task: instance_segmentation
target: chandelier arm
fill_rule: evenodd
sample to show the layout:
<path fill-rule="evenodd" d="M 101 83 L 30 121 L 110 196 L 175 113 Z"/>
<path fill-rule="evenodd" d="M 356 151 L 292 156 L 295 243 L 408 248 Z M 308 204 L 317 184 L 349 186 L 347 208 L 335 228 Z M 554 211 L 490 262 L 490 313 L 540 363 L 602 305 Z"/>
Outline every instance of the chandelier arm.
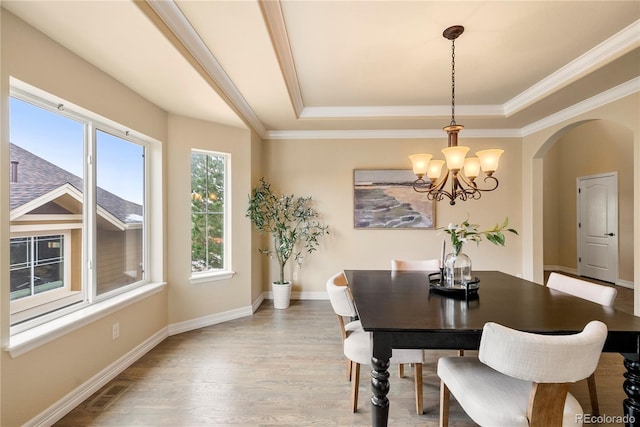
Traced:
<path fill-rule="evenodd" d="M 494 184 L 493 187 L 485 188 L 478 188 L 476 185 L 476 187 L 478 191 L 487 192 L 495 190 L 498 187 L 499 183 L 498 179 L 493 176 L 486 176 L 483 181 L 486 183 L 489 180 L 493 181 Z"/>
<path fill-rule="evenodd" d="M 433 187 L 429 180 L 428 182 L 422 178 L 419 178 L 414 181 L 412 186 L 414 191 L 418 192 L 419 193 L 429 193 L 431 192 Z M 427 184 L 429 185 L 426 189 L 422 189 L 421 186 L 425 185 Z"/>
<path fill-rule="evenodd" d="M 476 185 L 475 181 L 468 178 L 461 172 L 458 173 L 458 174 L 463 182 L 469 187 L 474 188 L 472 189 L 477 189 L 477 185 Z"/>
<path fill-rule="evenodd" d="M 427 198 L 433 200 L 438 201 L 442 201 L 446 196 L 449 200 L 454 201 L 456 197 L 455 194 L 449 193 L 448 191 L 444 190 L 436 190 L 438 191 L 433 191 L 428 193 Z"/>
<path fill-rule="evenodd" d="M 450 172 L 447 168 L 444 175 L 440 180 L 435 180 L 437 181 L 432 184 L 432 189 L 435 190 L 441 190 L 446 182 L 449 176 L 449 172 Z"/>

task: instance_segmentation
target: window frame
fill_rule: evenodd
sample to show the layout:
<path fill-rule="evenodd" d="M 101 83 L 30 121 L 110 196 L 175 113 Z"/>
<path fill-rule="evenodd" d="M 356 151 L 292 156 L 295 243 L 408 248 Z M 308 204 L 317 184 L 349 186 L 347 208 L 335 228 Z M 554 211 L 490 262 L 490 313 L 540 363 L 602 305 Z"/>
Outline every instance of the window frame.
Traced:
<path fill-rule="evenodd" d="M 64 243 L 63 252 L 63 287 L 15 300 L 10 301 L 10 311 L 12 318 L 15 316 L 18 323 L 32 317 L 39 316 L 49 311 L 54 307 L 58 305 L 66 305 L 81 301 L 83 297 L 82 291 L 71 291 L 71 270 L 72 266 L 71 251 L 71 229 L 65 229 L 63 230 L 54 230 L 11 233 L 11 239 L 18 238 L 29 238 L 32 245 L 33 238 L 48 235 L 58 235 L 63 236 Z M 29 262 L 33 263 L 33 253 L 31 253 L 31 258 Z"/>
<path fill-rule="evenodd" d="M 224 171 L 223 175 L 224 183 L 223 187 L 224 195 L 223 213 L 224 217 L 223 222 L 223 267 L 219 269 L 212 269 L 201 272 L 193 272 L 189 266 L 190 276 L 189 280 L 191 284 L 200 284 L 213 281 L 230 279 L 235 273 L 232 268 L 232 246 L 231 231 L 232 227 L 231 206 L 231 170 L 232 158 L 231 153 L 213 150 L 192 148 L 190 151 L 189 162 L 189 171 L 192 171 L 192 160 L 193 154 L 203 154 L 209 156 L 223 157 Z M 191 208 L 189 208 L 189 222 L 193 224 Z M 191 265 L 192 259 L 190 255 L 189 260 L 189 265 Z M 191 248 L 194 242 L 190 238 Z M 191 184 L 189 190 L 189 196 L 191 193 Z M 191 172 L 189 181 L 191 183 Z"/>
<path fill-rule="evenodd" d="M 83 183 L 84 202 L 82 207 L 83 227 L 81 266 L 81 300 L 76 302 L 73 295 L 74 304 L 25 319 L 10 314 L 11 318 L 9 350 L 15 345 L 32 347 L 34 338 L 41 338 L 46 342 L 46 336 L 61 324 L 66 324 L 73 329 L 78 322 L 84 323 L 85 317 L 82 313 L 86 309 L 86 317 L 93 317 L 96 311 L 107 309 L 112 310 L 129 299 L 138 299 L 158 292 L 166 285 L 162 280 L 162 252 L 153 249 L 151 242 L 152 234 L 162 241 L 161 223 L 162 213 L 152 214 L 151 202 L 156 209 L 162 204 L 161 183 L 151 184 L 161 172 L 162 151 L 160 142 L 138 132 L 130 130 L 119 124 L 92 112 L 11 77 L 9 96 L 78 122 L 84 125 L 83 156 L 84 160 Z M 98 130 L 141 146 L 144 154 L 143 173 L 143 221 L 142 262 L 144 266 L 142 280 L 122 286 L 112 291 L 96 296 L 96 252 L 95 243 L 97 230 L 95 174 L 95 166 L 92 161 L 95 157 L 96 134 Z M 30 232 L 20 225 L 10 227 L 10 236 L 28 235 Z M 42 234 L 61 233 L 55 226 Z M 149 195 L 152 190 L 158 197 L 158 201 L 153 202 Z M 65 251 L 70 250 L 69 245 L 65 245 Z"/>

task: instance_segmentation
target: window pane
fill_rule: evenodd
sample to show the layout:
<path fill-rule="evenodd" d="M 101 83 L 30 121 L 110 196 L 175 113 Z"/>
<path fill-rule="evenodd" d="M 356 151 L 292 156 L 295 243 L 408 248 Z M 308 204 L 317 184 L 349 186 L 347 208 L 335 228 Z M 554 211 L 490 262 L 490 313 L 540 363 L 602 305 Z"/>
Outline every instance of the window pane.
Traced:
<path fill-rule="evenodd" d="M 10 299 L 13 300 L 26 297 L 31 295 L 31 274 L 30 251 L 30 238 L 16 238 L 11 240 L 10 245 Z"/>
<path fill-rule="evenodd" d="M 225 172 L 226 156 L 220 155 L 193 152 L 192 157 L 191 193 L 192 229 L 192 272 L 201 272 L 216 269 L 224 269 L 224 233 L 225 227 L 224 204 Z"/>
<path fill-rule="evenodd" d="M 96 261 L 97 283 L 96 295 L 99 295 L 143 279 L 143 223 L 144 201 L 144 147 L 101 131 L 97 131 L 96 140 L 96 187 L 97 208 Z"/>
<path fill-rule="evenodd" d="M 84 183 L 84 124 L 55 112 L 50 111 L 11 96 L 10 101 L 10 168 L 9 172 L 10 186 L 11 231 L 19 227 L 21 233 L 28 233 L 32 230 L 38 233 L 52 231 L 50 235 L 44 236 L 12 238 L 10 246 L 10 300 L 21 299 L 50 290 L 65 287 L 82 290 L 82 278 L 80 272 L 65 278 L 65 263 L 78 266 L 82 264 L 83 197 Z M 76 258 L 64 260 L 64 237 L 58 234 L 61 224 L 68 225 L 79 247 L 72 251 Z"/>
<path fill-rule="evenodd" d="M 34 294 L 39 293 L 58 288 L 63 287 L 63 275 L 64 271 L 63 264 L 63 236 L 44 236 L 34 238 L 34 274 L 33 278 Z"/>

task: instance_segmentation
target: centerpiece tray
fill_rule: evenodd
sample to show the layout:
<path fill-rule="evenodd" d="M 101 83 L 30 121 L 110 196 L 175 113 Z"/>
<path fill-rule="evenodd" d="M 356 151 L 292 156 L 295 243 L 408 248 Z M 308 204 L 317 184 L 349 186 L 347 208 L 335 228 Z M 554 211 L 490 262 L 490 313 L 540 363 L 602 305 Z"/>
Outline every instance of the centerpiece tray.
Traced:
<path fill-rule="evenodd" d="M 470 281 L 464 284 L 454 285 L 453 286 L 445 285 L 441 272 L 429 273 L 429 288 L 435 291 L 458 296 L 470 296 L 478 293 L 480 278 L 475 277 Z"/>

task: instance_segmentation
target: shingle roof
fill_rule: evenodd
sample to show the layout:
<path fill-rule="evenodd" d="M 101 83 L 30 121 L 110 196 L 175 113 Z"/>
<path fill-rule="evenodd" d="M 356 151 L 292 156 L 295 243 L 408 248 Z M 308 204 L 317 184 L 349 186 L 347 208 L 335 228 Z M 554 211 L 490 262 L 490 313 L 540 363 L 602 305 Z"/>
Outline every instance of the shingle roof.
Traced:
<path fill-rule="evenodd" d="M 10 160 L 18 162 L 17 182 L 11 182 L 10 189 L 10 209 L 13 210 L 39 197 L 67 184 L 73 186 L 82 194 L 83 186 L 81 178 L 12 143 L 10 143 Z M 101 188 L 97 188 L 97 199 L 98 205 L 122 222 L 126 224 L 140 223 L 143 211 L 141 205 L 123 199 L 116 195 Z"/>

